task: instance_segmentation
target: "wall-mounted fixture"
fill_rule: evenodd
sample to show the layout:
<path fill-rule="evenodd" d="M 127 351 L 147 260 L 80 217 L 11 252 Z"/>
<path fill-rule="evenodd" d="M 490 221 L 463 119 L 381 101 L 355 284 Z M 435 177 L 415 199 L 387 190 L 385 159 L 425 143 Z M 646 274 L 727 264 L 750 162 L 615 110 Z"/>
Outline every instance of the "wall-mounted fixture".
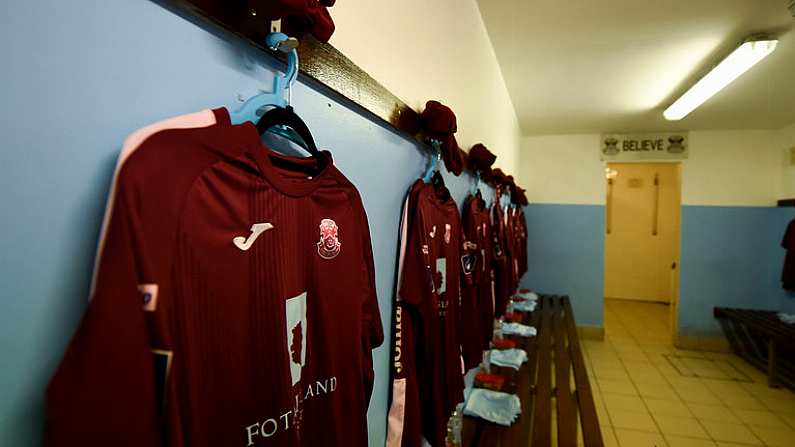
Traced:
<path fill-rule="evenodd" d="M 697 82 L 683 95 L 664 111 L 664 117 L 668 120 L 680 120 L 686 116 L 745 72 L 774 51 L 778 43 L 777 39 L 754 37 L 747 40 L 743 43 L 724 59 L 707 74 Z"/>

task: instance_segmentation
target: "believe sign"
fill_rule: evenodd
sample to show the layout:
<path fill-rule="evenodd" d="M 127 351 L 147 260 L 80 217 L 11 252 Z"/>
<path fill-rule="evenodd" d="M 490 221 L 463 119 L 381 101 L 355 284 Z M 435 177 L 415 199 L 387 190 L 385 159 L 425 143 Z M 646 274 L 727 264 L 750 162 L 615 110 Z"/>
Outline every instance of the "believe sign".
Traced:
<path fill-rule="evenodd" d="M 676 160 L 688 158 L 689 149 L 687 133 L 679 132 L 677 133 L 654 133 L 632 134 L 604 134 L 601 138 L 601 161 L 630 161 L 653 160 Z"/>

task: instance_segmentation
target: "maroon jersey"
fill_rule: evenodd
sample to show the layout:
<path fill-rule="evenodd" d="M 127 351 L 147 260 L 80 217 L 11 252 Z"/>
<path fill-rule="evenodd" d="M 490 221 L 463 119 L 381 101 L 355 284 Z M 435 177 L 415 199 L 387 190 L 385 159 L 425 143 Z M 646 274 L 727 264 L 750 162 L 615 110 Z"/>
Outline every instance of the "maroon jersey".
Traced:
<path fill-rule="evenodd" d="M 527 227 L 524 212 L 522 207 L 519 207 L 514 210 L 514 232 L 516 240 L 516 252 L 518 276 L 519 280 L 527 271 Z"/>
<path fill-rule="evenodd" d="M 499 193 L 497 193 L 497 201 L 491 206 L 492 239 L 492 243 L 494 259 L 493 263 L 495 274 L 495 315 L 500 316 L 504 314 L 507 303 L 511 293 L 511 286 L 513 274 L 508 249 L 509 243 L 506 218 L 507 216 L 499 203 Z"/>
<path fill-rule="evenodd" d="M 408 447 L 419 446 L 422 441 L 422 408 L 420 402 L 416 359 L 421 350 L 417 345 L 416 331 L 413 321 L 420 321 L 419 315 L 412 315 L 417 309 L 413 306 L 404 306 L 399 297 L 400 284 L 408 240 L 408 232 L 415 218 L 418 193 L 426 185 L 419 179 L 410 187 L 403 207 L 400 228 L 400 243 L 398 265 L 398 287 L 393 318 L 393 341 L 391 373 L 392 386 L 390 406 L 388 417 L 387 447 Z"/>
<path fill-rule="evenodd" d="M 447 422 L 457 404 L 463 401 L 463 377 L 460 344 L 460 268 L 461 226 L 457 206 L 446 190 L 438 191 L 431 185 L 423 185 L 417 196 L 415 214 L 408 232 L 405 260 L 402 267 L 399 296 L 403 309 L 411 308 L 412 323 L 416 334 L 417 352 L 415 357 L 418 392 L 423 398 L 421 403 L 422 434 L 433 447 L 443 447 Z"/>
<path fill-rule="evenodd" d="M 795 220 L 792 220 L 788 225 L 783 238 L 781 245 L 786 251 L 784 266 L 781 277 L 782 285 L 785 290 L 795 291 Z"/>
<path fill-rule="evenodd" d="M 46 445 L 213 446 L 302 445 L 367 446 L 366 412 L 373 381 L 371 351 L 383 338 L 375 291 L 368 223 L 357 191 L 331 163 L 321 169 L 318 160 L 279 156 L 263 146 L 254 125 L 230 126 L 226 115 L 222 126 L 162 131 L 150 137 L 127 159 L 119 173 L 115 203 L 99 265 L 94 297 L 48 390 Z"/>
<path fill-rule="evenodd" d="M 492 296 L 491 229 L 488 209 L 481 198 L 471 195 L 465 199 L 462 218 L 464 233 L 464 240 L 462 250 L 463 289 L 462 294 L 462 348 L 467 369 L 478 365 L 482 359 L 483 350 L 488 349 L 493 330 L 494 305 Z"/>

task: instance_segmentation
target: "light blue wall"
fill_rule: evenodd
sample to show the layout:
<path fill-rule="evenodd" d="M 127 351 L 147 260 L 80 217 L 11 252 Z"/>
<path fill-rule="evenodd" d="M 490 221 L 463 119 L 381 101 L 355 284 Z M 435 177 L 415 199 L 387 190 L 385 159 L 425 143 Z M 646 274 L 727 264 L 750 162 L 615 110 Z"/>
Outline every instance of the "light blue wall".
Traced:
<path fill-rule="evenodd" d="M 20 0 L 5 2 L 0 13 L 0 83 L 3 87 L 0 133 L 0 196 L 3 213 L 0 223 L 0 285 L 0 445 L 19 447 L 40 445 L 44 406 L 43 391 L 85 309 L 96 240 L 115 158 L 126 135 L 136 129 L 164 118 L 221 105 L 236 107 L 238 93 L 248 96 L 258 88 L 270 88 L 273 67 L 230 37 L 214 35 L 148 1 L 51 0 L 30 2 Z M 425 167 L 425 156 L 413 142 L 345 107 L 343 103 L 299 84 L 292 99 L 320 145 L 333 151 L 337 165 L 359 187 L 370 222 L 381 311 L 386 327 L 390 318 L 395 272 L 397 226 L 404 191 Z M 375 354 L 376 386 L 369 417 L 372 446 L 383 446 L 386 419 L 389 338 Z M 460 204 L 471 179 L 447 177 L 447 183 Z M 490 201 L 493 192 L 484 191 Z"/>
<path fill-rule="evenodd" d="M 522 286 L 542 293 L 565 294 L 571 297 L 577 325 L 603 326 L 604 258 L 604 206 L 584 205 L 531 204 L 525 210 L 528 227 L 528 272 L 522 280 Z"/>
<path fill-rule="evenodd" d="M 721 335 L 720 328 L 713 316 L 713 308 L 717 306 L 772 309 L 795 312 L 795 295 L 785 293 L 779 284 L 784 255 L 780 242 L 787 224 L 795 215 L 795 208 L 683 206 L 679 325 L 679 334 L 687 336 Z M 591 205 L 532 204 L 525 211 L 528 224 L 529 271 L 522 282 L 523 286 L 541 292 L 571 295 L 578 325 L 603 325 L 604 232 L 604 207 Z"/>
<path fill-rule="evenodd" d="M 721 335 L 721 328 L 713 317 L 713 308 L 717 306 L 782 310 L 792 309 L 794 298 L 787 295 L 781 287 L 780 279 L 785 251 L 779 246 L 787 224 L 795 215 L 793 208 L 749 207 L 684 206 L 682 212 L 682 239 L 679 318 L 679 334 L 686 336 L 700 336 Z"/>

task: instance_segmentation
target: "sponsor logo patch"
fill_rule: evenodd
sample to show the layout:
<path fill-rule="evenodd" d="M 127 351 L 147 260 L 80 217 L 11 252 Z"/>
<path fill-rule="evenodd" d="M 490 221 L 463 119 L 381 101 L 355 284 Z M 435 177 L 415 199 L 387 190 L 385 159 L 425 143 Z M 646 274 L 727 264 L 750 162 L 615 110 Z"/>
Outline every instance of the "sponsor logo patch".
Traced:
<path fill-rule="evenodd" d="M 270 223 L 254 223 L 250 229 L 251 233 L 248 237 L 238 236 L 233 238 L 233 243 L 236 247 L 242 251 L 246 251 L 250 249 L 256 239 L 264 232 L 274 228 L 274 226 Z"/>
<path fill-rule="evenodd" d="M 476 256 L 472 254 L 464 255 L 461 258 L 462 267 L 465 274 L 470 275 L 474 271 L 476 263 Z"/>
<path fill-rule="evenodd" d="M 306 363 L 307 316 L 307 292 L 303 293 L 295 297 L 287 299 L 285 303 L 286 319 L 286 336 L 292 385 L 296 385 L 301 379 L 302 370 Z"/>
<path fill-rule="evenodd" d="M 339 228 L 333 219 L 322 219 L 319 226 L 320 234 L 320 239 L 317 245 L 318 253 L 322 259 L 330 260 L 336 258 L 339 254 L 341 250 L 341 243 L 339 240 Z"/>
<path fill-rule="evenodd" d="M 143 307 L 144 311 L 154 312 L 157 306 L 158 290 L 158 284 L 139 284 L 137 288 L 142 297 Z"/>

